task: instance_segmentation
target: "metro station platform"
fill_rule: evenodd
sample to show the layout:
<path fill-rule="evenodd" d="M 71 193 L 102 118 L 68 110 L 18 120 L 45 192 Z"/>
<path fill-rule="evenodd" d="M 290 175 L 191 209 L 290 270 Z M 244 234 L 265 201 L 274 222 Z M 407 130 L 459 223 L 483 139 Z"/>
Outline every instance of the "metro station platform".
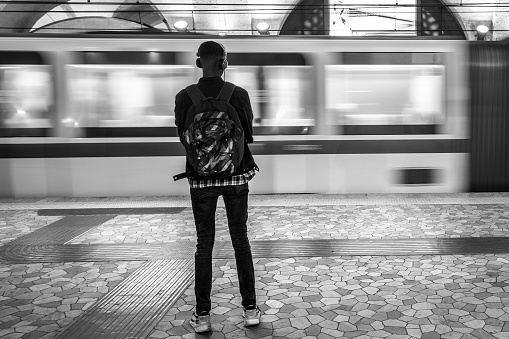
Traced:
<path fill-rule="evenodd" d="M 251 195 L 248 225 L 256 271 L 258 302 L 263 313 L 260 326 L 247 328 L 243 326 L 234 256 L 229 240 L 224 207 L 218 204 L 212 300 L 212 333 L 195 334 L 188 321 L 194 308 L 194 258 L 195 232 L 189 197 L 50 198 L 0 199 L 0 338 L 73 338 L 413 338 L 509 338 L 509 193 L 461 194 L 285 195 Z"/>

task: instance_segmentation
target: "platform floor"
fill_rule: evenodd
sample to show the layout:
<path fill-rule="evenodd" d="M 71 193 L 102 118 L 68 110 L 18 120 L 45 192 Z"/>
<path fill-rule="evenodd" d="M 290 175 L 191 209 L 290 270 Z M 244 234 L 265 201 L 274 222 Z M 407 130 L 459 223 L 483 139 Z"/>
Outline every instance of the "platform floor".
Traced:
<path fill-rule="evenodd" d="M 224 209 L 220 203 L 217 214 L 212 310 L 213 331 L 203 335 L 195 334 L 188 322 L 194 306 L 194 226 L 189 197 L 42 198 L 0 199 L 0 338 L 324 338 L 509 338 L 509 193 L 472 194 L 276 195 L 251 195 L 248 224 L 255 265 L 259 306 L 263 310 L 262 323 L 254 328 L 243 328 L 234 256 L 229 240 Z"/>

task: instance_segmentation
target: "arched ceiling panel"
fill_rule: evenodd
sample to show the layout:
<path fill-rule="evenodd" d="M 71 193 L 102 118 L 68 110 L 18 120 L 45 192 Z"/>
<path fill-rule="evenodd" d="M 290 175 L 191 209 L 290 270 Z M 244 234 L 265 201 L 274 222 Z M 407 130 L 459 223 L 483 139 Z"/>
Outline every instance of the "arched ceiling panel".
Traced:
<path fill-rule="evenodd" d="M 420 6 L 420 15 L 417 19 L 418 25 L 418 35 L 429 36 L 438 36 L 442 35 L 453 36 L 458 36 L 465 40 L 465 34 L 457 19 L 448 7 L 443 5 L 443 3 L 439 0 L 419 0 L 418 3 Z"/>
<path fill-rule="evenodd" d="M 126 20 L 134 22 L 139 22 L 151 27 L 154 27 L 166 21 L 162 15 L 157 7 L 147 0 L 126 0 L 125 3 L 119 6 L 113 15 L 113 18 L 117 18 Z"/>
<path fill-rule="evenodd" d="M 209 1 L 196 1 L 193 5 L 193 15 L 195 30 L 207 34 L 217 34 L 221 32 L 232 32 L 232 34 L 241 34 L 239 35 L 251 34 L 251 20 L 250 13 L 244 9 L 247 4 L 248 6 L 248 0 L 236 0 L 234 4 L 230 1 L 226 0 L 211 0 Z"/>
<path fill-rule="evenodd" d="M 325 15 L 325 0 L 302 0 L 293 10 L 284 23 L 281 28 L 280 35 L 322 35 L 326 34 Z"/>
<path fill-rule="evenodd" d="M 0 32 L 28 32 L 38 20 L 56 7 L 68 1 L 56 1 L 48 0 L 40 4 L 8 4 L 4 5 L 0 12 L 0 21 L 1 23 Z"/>
<path fill-rule="evenodd" d="M 37 33 L 65 33 L 71 31 L 78 33 L 89 31 L 85 27 L 94 27 L 98 31 L 105 31 L 113 29 L 122 30 L 132 30 L 140 28 L 138 23 L 115 18 L 99 17 L 76 17 L 52 23 L 42 27 L 34 31 Z"/>
<path fill-rule="evenodd" d="M 92 6 L 86 3 L 82 0 L 68 0 L 67 2 L 75 13 L 77 17 L 99 16 L 108 17 L 112 17 L 113 13 L 118 9 L 119 0 L 101 0 L 96 4 Z"/>

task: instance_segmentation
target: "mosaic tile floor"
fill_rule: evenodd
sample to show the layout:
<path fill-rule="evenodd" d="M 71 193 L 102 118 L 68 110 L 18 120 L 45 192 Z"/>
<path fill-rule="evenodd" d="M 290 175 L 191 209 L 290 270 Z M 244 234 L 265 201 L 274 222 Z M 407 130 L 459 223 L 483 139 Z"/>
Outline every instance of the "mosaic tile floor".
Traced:
<path fill-rule="evenodd" d="M 263 312 L 262 323 L 254 328 L 243 328 L 235 264 L 231 259 L 214 259 L 212 332 L 196 336 L 188 322 L 194 306 L 194 286 L 192 282 L 144 338 L 447 338 L 509 338 L 509 248 L 506 254 L 466 255 L 461 253 L 444 255 L 383 256 L 378 255 L 295 258 L 255 258 L 258 302 Z M 249 235 L 252 240 L 371 239 L 509 237 L 509 194 L 460 194 L 455 195 L 372 195 L 338 196 L 308 195 L 252 196 L 249 221 Z M 143 268 L 144 260 L 115 261 L 106 258 L 93 262 L 47 262 L 32 264 L 1 264 L 0 269 L 0 338 L 61 338 L 70 324 L 77 321 L 102 298 L 112 293 L 117 285 Z M 160 243 L 195 242 L 193 218 L 189 207 L 177 214 L 119 215 L 70 240 L 70 244 L 92 245 L 129 244 L 133 243 L 149 246 Z M 39 216 L 37 210 L 44 208 L 83 208 L 120 206 L 151 207 L 155 206 L 188 207 L 188 197 L 130 197 L 126 198 L 107 198 L 67 199 L 61 198 L 0 200 L 0 247 L 63 218 L 58 216 Z M 229 241 L 224 209 L 218 207 L 216 241 Z"/>
<path fill-rule="evenodd" d="M 23 264 L 9 265 L 0 268 L 0 338 L 53 338 L 56 332 L 67 326 L 100 298 L 106 294 L 139 267 L 143 262 L 135 262 L 114 262 L 84 263 L 80 262 L 66 263 Z"/>
<path fill-rule="evenodd" d="M 237 306 L 240 302 L 236 289 L 238 285 L 233 261 L 215 261 L 215 275 L 213 295 L 213 329 L 216 334 L 213 338 L 235 338 L 239 337 L 266 338 L 507 338 L 509 334 L 509 255 L 499 256 L 415 256 L 407 258 L 389 257 L 369 257 L 289 259 L 256 259 L 258 299 L 264 314 L 261 319 L 264 325 L 255 330 L 247 330 L 242 327 L 242 316 Z M 150 338 L 195 338 L 189 331 L 188 318 L 192 312 L 188 306 L 194 304 L 194 292 L 189 288 L 171 311 L 156 327 Z"/>
<path fill-rule="evenodd" d="M 249 235 L 252 240 L 307 239 L 352 239 L 367 238 L 378 239 L 399 238 L 456 237 L 509 236 L 509 210 L 503 205 L 427 205 L 349 206 L 253 207 L 249 208 Z M 140 215 L 118 216 L 71 242 L 78 244 L 109 243 L 136 243 L 169 242 L 183 240 L 195 240 L 194 222 L 191 207 L 176 215 Z M 216 240 L 229 241 L 225 209 L 220 207 L 217 211 L 216 224 Z"/>

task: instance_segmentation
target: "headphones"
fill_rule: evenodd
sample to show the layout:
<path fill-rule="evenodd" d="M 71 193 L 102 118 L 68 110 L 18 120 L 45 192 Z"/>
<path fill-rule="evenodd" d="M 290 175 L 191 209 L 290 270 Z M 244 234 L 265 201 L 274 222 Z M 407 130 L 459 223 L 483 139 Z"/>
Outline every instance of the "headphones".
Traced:
<path fill-rule="evenodd" d="M 227 53 L 225 47 L 220 43 L 216 42 L 214 42 L 220 46 L 223 52 L 223 55 L 221 60 L 220 61 L 220 68 L 221 70 L 225 70 L 228 66 Z M 196 61 L 196 65 L 198 68 L 202 68 L 202 65 L 200 56 L 199 51 L 196 54 L 197 57 Z"/>

